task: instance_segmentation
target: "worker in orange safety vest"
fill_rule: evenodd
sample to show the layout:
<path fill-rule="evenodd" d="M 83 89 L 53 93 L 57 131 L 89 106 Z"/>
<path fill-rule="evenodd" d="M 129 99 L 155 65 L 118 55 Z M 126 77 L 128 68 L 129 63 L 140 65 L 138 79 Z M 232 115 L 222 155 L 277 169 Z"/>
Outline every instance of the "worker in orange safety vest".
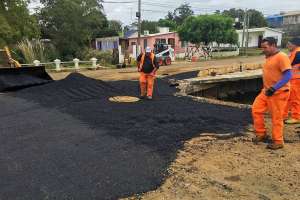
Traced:
<path fill-rule="evenodd" d="M 256 98 L 252 106 L 252 114 L 255 132 L 256 136 L 252 141 L 256 144 L 260 142 L 266 142 L 267 136 L 264 120 L 264 115 L 267 111 L 271 114 L 272 124 L 272 143 L 268 144 L 267 148 L 274 150 L 278 149 L 283 148 L 284 144 L 283 137 L 283 115 L 290 93 L 290 86 L 289 82 L 292 76 L 290 60 L 286 54 L 279 51 L 277 47 L 277 40 L 272 37 L 267 37 L 262 40 L 261 46 L 266 57 L 266 60 L 262 70 L 263 70 L 263 88 L 260 94 Z"/>
<path fill-rule="evenodd" d="M 155 56 L 150 47 L 146 47 L 145 52 L 140 54 L 137 59 L 138 63 L 138 71 L 140 72 L 140 76 L 139 80 L 140 84 L 140 98 L 142 99 L 147 98 L 148 100 L 152 100 L 153 96 L 153 89 L 156 72 L 159 68 L 159 66 L 155 57 Z"/>
<path fill-rule="evenodd" d="M 290 82 L 291 86 L 289 101 L 288 102 L 283 116 L 285 120 L 283 121 L 287 124 L 299 124 L 300 122 L 300 38 L 293 38 L 288 42 L 287 46 L 290 51 L 290 55 L 289 56 L 292 67 L 292 77 Z M 289 118 L 288 119 L 289 111 L 291 112 L 291 117 Z"/>

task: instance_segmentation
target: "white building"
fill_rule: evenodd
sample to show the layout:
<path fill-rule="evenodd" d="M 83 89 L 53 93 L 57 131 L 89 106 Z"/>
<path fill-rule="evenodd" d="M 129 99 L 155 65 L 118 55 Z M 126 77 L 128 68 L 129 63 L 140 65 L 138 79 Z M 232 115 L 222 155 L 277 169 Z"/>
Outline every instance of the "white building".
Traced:
<path fill-rule="evenodd" d="M 282 14 L 283 18 L 283 25 L 294 25 L 298 24 L 299 26 L 300 22 L 300 11 L 292 11 L 288 12 L 282 13 L 283 15 Z"/>
<path fill-rule="evenodd" d="M 266 27 L 262 27 L 264 28 L 256 28 L 248 29 L 249 36 L 248 43 L 248 47 L 260 47 L 261 40 L 266 37 L 274 37 L 276 40 L 277 38 L 277 45 L 280 46 L 281 46 L 281 44 L 283 32 L 278 30 Z M 239 45 L 240 47 L 242 46 L 243 30 L 237 30 L 238 36 Z M 247 33 L 245 29 L 244 42 L 244 48 L 246 45 L 246 37 Z"/>

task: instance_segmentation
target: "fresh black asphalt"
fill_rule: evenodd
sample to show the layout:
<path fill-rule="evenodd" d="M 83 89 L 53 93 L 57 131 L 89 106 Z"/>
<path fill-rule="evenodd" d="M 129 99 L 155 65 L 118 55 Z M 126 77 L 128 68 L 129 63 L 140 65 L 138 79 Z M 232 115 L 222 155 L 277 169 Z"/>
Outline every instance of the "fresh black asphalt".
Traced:
<path fill-rule="evenodd" d="M 182 149 L 184 142 L 202 133 L 212 132 L 217 134 L 232 133 L 240 134 L 246 125 L 250 124 L 250 111 L 246 110 L 196 102 L 186 97 L 177 97 L 172 95 L 176 90 L 167 84 L 167 78 L 156 80 L 154 101 L 145 100 L 134 103 L 113 103 L 107 99 L 112 96 L 123 95 L 138 96 L 138 83 L 133 81 L 105 82 L 88 78 L 75 73 L 63 80 L 0 95 L 0 200 L 65 199 L 116 199 L 153 190 L 160 186 L 168 174 L 167 169 L 176 158 L 177 151 Z"/>

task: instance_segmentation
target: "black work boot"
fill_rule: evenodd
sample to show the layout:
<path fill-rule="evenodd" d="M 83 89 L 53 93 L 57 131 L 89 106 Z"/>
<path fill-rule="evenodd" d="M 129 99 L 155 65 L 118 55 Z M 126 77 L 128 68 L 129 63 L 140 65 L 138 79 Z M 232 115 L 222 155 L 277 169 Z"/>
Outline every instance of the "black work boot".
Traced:
<path fill-rule="evenodd" d="M 252 142 L 255 144 L 257 144 L 261 142 L 267 142 L 268 140 L 268 136 L 266 135 L 262 136 L 254 136 L 256 137 L 252 138 Z"/>
<path fill-rule="evenodd" d="M 282 144 L 270 143 L 272 144 L 268 144 L 267 147 L 267 148 L 272 150 L 276 150 L 280 149 L 284 147 L 284 145 Z"/>

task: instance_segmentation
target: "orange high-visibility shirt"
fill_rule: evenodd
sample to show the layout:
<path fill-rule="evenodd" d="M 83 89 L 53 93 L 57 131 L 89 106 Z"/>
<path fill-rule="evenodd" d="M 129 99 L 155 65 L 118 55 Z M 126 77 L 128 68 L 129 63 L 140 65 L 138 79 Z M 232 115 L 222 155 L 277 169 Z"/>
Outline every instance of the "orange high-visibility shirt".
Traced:
<path fill-rule="evenodd" d="M 290 61 L 292 64 L 292 79 L 300 79 L 300 63 L 293 62 L 296 60 L 296 56 L 298 52 L 299 54 L 300 50 L 300 47 L 298 47 L 293 51 L 291 52 L 289 57 Z"/>
<path fill-rule="evenodd" d="M 266 61 L 263 67 L 263 80 L 264 88 L 267 89 L 275 85 L 278 81 L 282 79 L 283 73 L 285 71 L 292 68 L 291 67 L 291 66 L 289 58 L 286 54 L 282 52 L 281 52 L 276 53 L 276 54 L 266 58 Z M 290 83 L 288 83 L 278 90 L 285 90 L 290 88 Z"/>

